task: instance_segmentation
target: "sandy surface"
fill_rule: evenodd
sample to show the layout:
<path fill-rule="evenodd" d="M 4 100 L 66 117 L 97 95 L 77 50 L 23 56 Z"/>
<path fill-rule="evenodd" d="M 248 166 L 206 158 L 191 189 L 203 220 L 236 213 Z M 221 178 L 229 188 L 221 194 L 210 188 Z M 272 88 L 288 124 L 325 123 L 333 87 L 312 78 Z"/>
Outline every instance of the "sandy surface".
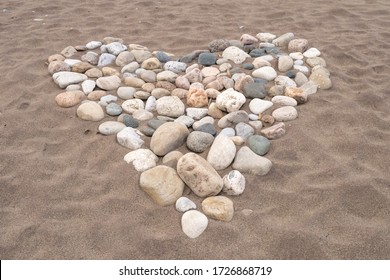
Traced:
<path fill-rule="evenodd" d="M 57 1 L 6 1 L 0 4 L 0 250 L 0 259 L 390 259 L 390 91 L 390 3 L 386 1 L 331 0 L 325 1 L 271 1 L 268 6 L 257 1 L 197 1 L 185 4 L 181 0 L 163 1 Z M 272 143 L 272 148 L 267 157 L 273 161 L 274 167 L 266 177 L 247 176 L 247 189 L 243 195 L 234 199 L 236 211 L 233 221 L 226 223 L 211 220 L 205 233 L 195 240 L 185 237 L 180 226 L 180 214 L 171 207 L 158 207 L 137 187 L 138 173 L 121 159 L 128 150 L 115 143 L 115 137 L 104 137 L 96 133 L 98 123 L 83 121 L 75 117 L 75 108 L 63 109 L 55 105 L 54 98 L 60 91 L 49 76 L 45 63 L 48 56 L 59 52 L 68 45 L 79 45 L 108 36 L 122 37 L 126 42 L 146 45 L 153 50 L 163 50 L 180 55 L 206 47 L 210 40 L 220 38 L 239 39 L 242 33 L 270 32 L 278 35 L 290 31 L 300 38 L 305 38 L 322 52 L 332 74 L 333 88 L 312 96 L 307 104 L 299 107 L 299 119 L 288 123 L 286 136 Z M 253 209 L 252 215 L 244 216 L 240 210 Z"/>

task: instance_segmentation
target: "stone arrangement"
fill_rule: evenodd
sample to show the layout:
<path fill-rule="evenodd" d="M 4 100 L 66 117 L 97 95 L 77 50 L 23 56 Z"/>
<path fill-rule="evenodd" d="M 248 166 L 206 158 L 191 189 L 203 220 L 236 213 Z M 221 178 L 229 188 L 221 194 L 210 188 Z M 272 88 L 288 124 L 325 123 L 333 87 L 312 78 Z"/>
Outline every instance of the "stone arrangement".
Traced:
<path fill-rule="evenodd" d="M 93 41 L 81 46 L 70 46 L 48 58 L 48 70 L 56 84 L 64 91 L 55 97 L 56 104 L 64 108 L 77 107 L 76 114 L 81 120 L 99 122 L 98 132 L 103 135 L 115 135 L 117 143 L 131 150 L 123 158 L 140 173 L 139 187 L 161 206 L 175 205 L 177 211 L 183 213 L 181 223 L 183 232 L 190 238 L 197 238 L 207 227 L 209 218 L 227 222 L 234 217 L 234 205 L 231 198 L 244 192 L 246 183 L 244 174 L 264 176 L 272 169 L 272 162 L 265 156 L 269 150 L 273 140 L 282 137 L 286 132 L 285 122 L 298 118 L 298 108 L 308 101 L 309 96 L 321 89 L 329 89 L 332 85 L 329 72 L 319 50 L 310 46 L 308 40 L 295 38 L 293 32 L 278 36 L 268 33 L 260 33 L 255 36 L 245 34 L 238 40 L 217 39 L 210 42 L 206 49 L 194 51 L 181 57 L 161 51 L 150 51 L 147 47 L 135 44 L 125 44 L 121 38 L 107 37 L 100 41 Z M 194 194 L 204 199 L 201 204 L 201 211 L 197 210 L 197 205 L 183 194 L 187 185 Z M 186 145 L 186 154 L 177 150 Z M 150 136 L 150 146 L 146 147 L 145 140 Z M 244 214 L 250 214 L 252 210 L 246 209 Z"/>

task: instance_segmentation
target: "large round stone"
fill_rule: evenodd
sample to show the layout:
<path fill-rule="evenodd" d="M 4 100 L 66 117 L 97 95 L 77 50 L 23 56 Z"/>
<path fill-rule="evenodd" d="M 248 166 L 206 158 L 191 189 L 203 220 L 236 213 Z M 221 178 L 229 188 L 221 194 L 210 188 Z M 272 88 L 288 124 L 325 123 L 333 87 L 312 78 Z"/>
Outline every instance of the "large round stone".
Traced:
<path fill-rule="evenodd" d="M 172 205 L 176 203 L 176 200 L 182 196 L 185 185 L 176 172 L 173 168 L 166 166 L 160 165 L 143 172 L 140 177 L 140 185 L 141 189 L 145 191 L 157 204 L 164 206 Z"/>
<path fill-rule="evenodd" d="M 180 123 L 174 122 L 167 122 L 157 128 L 151 139 L 150 146 L 151 150 L 158 156 L 163 156 L 172 151 L 178 148 L 185 143 L 189 132 L 186 126 Z"/>
<path fill-rule="evenodd" d="M 223 186 L 223 180 L 210 163 L 200 156 L 194 153 L 187 153 L 179 159 L 177 166 L 177 171 L 179 175 L 186 184 L 194 193 L 200 197 L 204 197 L 217 195 L 222 190 Z"/>

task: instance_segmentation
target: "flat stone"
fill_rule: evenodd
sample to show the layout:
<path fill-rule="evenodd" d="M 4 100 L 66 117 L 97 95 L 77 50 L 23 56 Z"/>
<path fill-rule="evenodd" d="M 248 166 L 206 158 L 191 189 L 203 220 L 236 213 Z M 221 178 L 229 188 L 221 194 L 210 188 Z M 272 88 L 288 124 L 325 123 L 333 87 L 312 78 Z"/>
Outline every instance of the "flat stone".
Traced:
<path fill-rule="evenodd" d="M 140 68 L 140 66 L 138 62 L 134 61 L 131 62 L 122 67 L 121 72 L 122 74 L 127 73 L 135 73 L 136 70 Z"/>
<path fill-rule="evenodd" d="M 243 88 L 243 93 L 245 97 L 250 98 L 259 98 L 261 99 L 266 97 L 267 93 L 265 85 L 261 83 L 248 83 L 250 84 L 246 84 Z"/>
<path fill-rule="evenodd" d="M 157 103 L 157 112 L 158 114 L 170 117 L 178 117 L 184 114 L 185 108 L 185 106 L 183 102 L 176 96 L 165 96 L 160 98 L 156 101 Z"/>
<path fill-rule="evenodd" d="M 249 104 L 249 108 L 252 113 L 257 114 L 257 115 L 262 113 L 267 110 L 273 106 L 273 102 L 256 98 L 255 98 L 251 100 L 251 101 Z"/>
<path fill-rule="evenodd" d="M 202 203 L 202 210 L 206 215 L 207 216 L 213 219 L 228 222 L 232 220 L 233 219 L 234 211 L 234 206 L 232 200 L 224 196 L 215 196 L 213 197 L 209 197 L 203 200 Z"/>
<path fill-rule="evenodd" d="M 186 112 L 187 116 L 188 116 L 196 120 L 198 120 L 204 117 L 208 114 L 208 109 L 204 108 L 186 108 Z"/>
<path fill-rule="evenodd" d="M 144 121 L 152 119 L 154 117 L 153 113 L 150 112 L 144 109 L 138 109 L 133 113 L 133 117 L 139 121 Z"/>
<path fill-rule="evenodd" d="M 104 112 L 101 106 L 98 104 L 92 101 L 88 101 L 80 105 L 77 110 L 77 115 L 80 119 L 90 121 L 99 121 L 103 119 L 104 117 Z"/>
<path fill-rule="evenodd" d="M 244 123 L 245 122 L 241 122 L 237 124 L 235 128 L 237 136 L 239 136 L 243 139 L 246 140 L 246 139 L 254 134 L 254 130 L 253 127 L 248 124 Z"/>
<path fill-rule="evenodd" d="M 110 76 L 106 77 L 102 77 L 97 79 L 96 81 L 96 85 L 100 88 L 107 91 L 114 90 L 118 89 L 121 83 L 121 79 L 117 76 Z"/>
<path fill-rule="evenodd" d="M 280 85 L 286 87 L 296 87 L 296 83 L 290 78 L 286 76 L 280 75 L 276 77 L 274 81 L 275 83 L 275 85 Z"/>
<path fill-rule="evenodd" d="M 124 156 L 124 161 L 125 161 L 129 164 L 131 163 L 138 172 L 143 172 L 152 168 L 156 166 L 158 161 L 158 158 L 151 150 L 147 149 L 137 149 L 139 150 L 132 151 L 128 153 Z"/>
<path fill-rule="evenodd" d="M 315 94 L 317 92 L 318 86 L 315 82 L 311 81 L 309 81 L 305 83 L 299 88 L 301 89 L 308 95 Z"/>
<path fill-rule="evenodd" d="M 73 46 L 69 46 L 65 48 L 61 51 L 61 55 L 62 55 L 67 58 L 74 56 L 77 52 L 77 51 Z"/>
<path fill-rule="evenodd" d="M 156 130 L 158 128 L 162 125 L 166 123 L 167 121 L 156 119 L 151 119 L 153 120 L 149 120 L 147 123 L 148 126 Z"/>
<path fill-rule="evenodd" d="M 171 95 L 171 92 L 168 90 L 163 88 L 156 88 L 152 90 L 151 95 L 157 99 L 155 100 L 162 98 L 160 97 L 169 96 Z"/>
<path fill-rule="evenodd" d="M 271 63 L 263 58 L 264 57 L 257 57 L 257 59 L 256 57 L 252 63 L 256 69 L 267 66 L 271 66 Z"/>
<path fill-rule="evenodd" d="M 309 80 L 314 82 L 314 83 L 318 85 L 318 88 L 323 89 L 328 89 L 332 87 L 332 82 L 329 76 L 329 74 L 327 70 L 325 68 L 321 67 L 314 71 L 314 67 L 313 70 L 313 71 L 309 78 Z"/>
<path fill-rule="evenodd" d="M 298 113 L 294 106 L 284 106 L 273 111 L 272 114 L 272 115 L 275 119 L 275 120 L 280 122 L 289 121 L 296 119 L 298 117 Z"/>
<path fill-rule="evenodd" d="M 62 71 L 60 72 L 58 72 L 54 73 L 52 77 L 55 83 L 61 88 L 66 88 L 68 85 L 73 84 L 77 84 L 84 81 L 88 79 L 88 77 L 86 75 L 78 73 Z"/>
<path fill-rule="evenodd" d="M 256 48 L 252 50 L 251 50 L 249 54 L 252 57 L 260 57 L 265 55 L 266 54 L 265 49 L 260 49 Z"/>
<path fill-rule="evenodd" d="M 244 192 L 245 188 L 246 181 L 245 178 L 240 171 L 236 170 L 233 170 L 223 177 L 224 186 L 222 191 L 228 195 L 236 196 L 241 194 Z"/>
<path fill-rule="evenodd" d="M 191 200 L 186 197 L 181 197 L 176 201 L 175 206 L 176 210 L 182 213 L 184 213 L 190 210 L 192 210 L 196 209 L 196 204 Z"/>
<path fill-rule="evenodd" d="M 246 173 L 254 175 L 261 175 L 261 176 L 265 175 L 269 172 L 272 167 L 272 162 L 266 158 L 258 155 L 252 151 L 249 147 L 243 146 L 237 153 L 233 165 L 233 169 L 240 171 L 242 173 Z"/>
<path fill-rule="evenodd" d="M 140 77 L 141 79 L 147 83 L 152 83 L 156 82 L 157 79 L 157 75 L 154 71 L 150 70 L 145 70 L 141 72 Z"/>
<path fill-rule="evenodd" d="M 326 67 L 326 61 L 321 57 L 313 57 L 315 58 L 310 58 L 306 59 L 306 63 L 311 67 L 314 67 L 320 65 L 318 66 Z"/>
<path fill-rule="evenodd" d="M 277 76 L 277 72 L 271 67 L 269 66 L 265 66 L 255 70 L 252 72 L 252 76 L 256 78 L 260 78 L 265 80 L 270 81 L 274 80 Z"/>
<path fill-rule="evenodd" d="M 150 146 L 151 150 L 158 156 L 163 156 L 172 151 L 178 148 L 184 144 L 189 134 L 189 132 L 186 126 L 180 123 L 174 122 L 167 122 L 157 128 L 151 139 Z"/>
<path fill-rule="evenodd" d="M 186 184 L 194 193 L 200 197 L 204 197 L 217 195 L 221 191 L 223 187 L 223 180 L 210 163 L 200 156 L 194 153 L 187 153 L 179 159 L 177 166 L 177 171 L 179 175 Z"/>
<path fill-rule="evenodd" d="M 181 198 L 185 186 L 184 183 L 177 174 L 177 172 L 173 168 L 161 165 L 160 165 L 143 172 L 140 177 L 140 185 L 141 189 L 147 193 L 156 203 L 162 206 L 166 206 L 175 204 L 177 199 Z"/>
<path fill-rule="evenodd" d="M 159 51 L 155 54 L 156 57 L 161 63 L 165 63 L 172 60 L 172 59 L 169 55 L 164 52 L 160 51 Z"/>
<path fill-rule="evenodd" d="M 236 153 L 236 147 L 233 142 L 230 138 L 220 133 L 215 139 L 211 147 L 207 156 L 207 160 L 215 170 L 221 170 L 226 168 L 232 163 Z"/>
<path fill-rule="evenodd" d="M 226 59 L 233 61 L 236 64 L 240 64 L 244 62 L 246 59 L 250 57 L 248 54 L 239 48 L 234 46 L 230 46 L 223 51 L 222 56 L 225 60 Z"/>
<path fill-rule="evenodd" d="M 141 88 L 145 83 L 145 81 L 139 78 L 133 77 L 125 77 L 124 82 L 125 85 L 131 87 L 137 88 Z"/>
<path fill-rule="evenodd" d="M 139 121 L 132 116 L 128 115 L 124 115 L 123 118 L 123 123 L 128 127 L 137 128 L 139 125 Z"/>
<path fill-rule="evenodd" d="M 209 47 L 210 52 L 218 52 L 223 51 L 228 47 L 230 46 L 229 40 L 223 39 L 215 39 L 208 44 L 208 49 Z"/>
<path fill-rule="evenodd" d="M 92 68 L 88 70 L 85 72 L 85 76 L 86 75 L 90 78 L 99 78 L 103 76 L 102 71 L 100 69 L 94 68 Z"/>
<path fill-rule="evenodd" d="M 249 122 L 249 118 L 248 114 L 244 110 L 240 110 L 240 111 L 233 112 L 226 115 L 218 121 L 218 127 L 223 128 L 225 128 L 241 122 L 245 122 L 245 123 Z"/>
<path fill-rule="evenodd" d="M 168 71 L 163 71 L 157 74 L 157 81 L 167 81 L 173 83 L 174 83 L 178 75 L 174 72 L 167 70 Z"/>
<path fill-rule="evenodd" d="M 289 42 L 294 39 L 294 34 L 290 32 L 291 33 L 286 33 L 273 40 L 272 43 L 279 47 L 284 47 L 288 46 Z"/>
<path fill-rule="evenodd" d="M 188 116 L 183 115 L 179 117 L 174 121 L 185 125 L 188 127 L 191 127 L 194 122 L 194 119 Z"/>
<path fill-rule="evenodd" d="M 207 124 L 204 124 L 198 127 L 196 130 L 199 131 L 205 132 L 211 134 L 213 136 L 214 136 L 218 133 L 217 132 L 213 124 L 209 123 L 205 123 Z"/>
<path fill-rule="evenodd" d="M 102 42 L 98 41 L 91 41 L 86 44 L 86 48 L 90 50 L 96 49 L 102 46 Z"/>
<path fill-rule="evenodd" d="M 135 150 L 139 149 L 145 143 L 132 127 L 127 127 L 123 129 L 117 134 L 117 140 L 119 144 L 130 149 Z"/>
<path fill-rule="evenodd" d="M 131 50 L 131 52 L 134 56 L 136 61 L 139 63 L 141 63 L 148 59 L 152 57 L 152 53 L 146 50 L 142 49 L 135 49 Z"/>
<path fill-rule="evenodd" d="M 269 33 L 258 33 L 256 36 L 260 41 L 265 42 L 270 42 L 276 38 L 277 36 L 273 34 Z"/>
<path fill-rule="evenodd" d="M 201 153 L 211 146 L 214 140 L 214 138 L 211 134 L 204 132 L 198 131 L 194 131 L 189 134 L 189 135 L 187 139 L 186 144 L 189 150 L 190 150 L 197 153 Z"/>
<path fill-rule="evenodd" d="M 277 104 L 283 106 L 297 106 L 298 103 L 297 102 L 294 98 L 286 96 L 274 96 L 271 101 L 275 104 Z"/>
<path fill-rule="evenodd" d="M 53 61 L 49 64 L 48 69 L 49 72 L 52 76 L 55 73 L 63 71 L 71 71 L 71 67 L 66 63 L 63 61 Z"/>
<path fill-rule="evenodd" d="M 193 239 L 198 237 L 204 232 L 207 227 L 208 223 L 208 218 L 202 213 L 196 210 L 189 210 L 183 214 L 181 221 L 182 229 L 183 231 L 188 237 Z"/>
<path fill-rule="evenodd" d="M 82 91 L 76 90 L 78 91 L 66 91 L 59 94 L 55 97 L 55 100 L 58 106 L 65 108 L 67 108 L 72 107 L 78 104 L 84 99 L 85 95 Z"/>
<path fill-rule="evenodd" d="M 288 44 L 288 51 L 291 53 L 298 52 L 302 53 L 306 51 L 308 47 L 308 40 L 304 39 L 292 39 Z"/>
<path fill-rule="evenodd" d="M 101 123 L 98 128 L 99 133 L 103 134 L 104 135 L 111 135 L 116 134 L 126 127 L 123 123 L 115 121 L 107 121 L 102 123 Z"/>
<path fill-rule="evenodd" d="M 285 128 L 285 124 L 282 122 L 277 124 L 261 130 L 261 134 L 267 138 L 271 140 L 277 139 L 281 137 L 286 133 Z"/>

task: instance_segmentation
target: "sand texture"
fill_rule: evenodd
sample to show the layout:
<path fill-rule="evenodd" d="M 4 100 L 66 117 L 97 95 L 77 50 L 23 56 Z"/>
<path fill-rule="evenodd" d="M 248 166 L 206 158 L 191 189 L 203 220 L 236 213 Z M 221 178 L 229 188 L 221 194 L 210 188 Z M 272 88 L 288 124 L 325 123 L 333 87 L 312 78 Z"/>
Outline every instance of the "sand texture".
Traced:
<path fill-rule="evenodd" d="M 4 0 L 0 5 L 0 259 L 390 259 L 390 2 L 386 0 L 270 1 L 165 1 L 54 1 L 42 0 L 36 1 Z M 204 49 L 211 40 L 220 38 L 237 39 L 244 33 L 255 35 L 260 32 L 269 32 L 280 35 L 287 32 L 294 32 L 297 38 L 304 38 L 321 51 L 331 73 L 333 88 L 310 96 L 309 102 L 299 107 L 299 118 L 286 124 L 288 134 L 274 141 L 267 156 L 275 164 L 269 174 L 263 177 L 247 176 L 247 186 L 243 195 L 234 198 L 235 216 L 231 222 L 210 221 L 207 230 L 197 239 L 190 239 L 182 232 L 180 224 L 181 214 L 172 207 L 157 206 L 138 186 L 139 174 L 122 159 L 129 150 L 117 144 L 114 136 L 103 136 L 97 133 L 98 122 L 83 121 L 76 117 L 76 108 L 62 109 L 55 104 L 54 97 L 62 91 L 53 83 L 45 63 L 48 56 L 59 52 L 68 45 L 80 45 L 109 36 L 121 37 L 128 43 L 142 44 L 153 50 L 162 50 L 179 55 L 188 53 L 195 49 Z M 191 194 L 199 209 L 201 200 Z M 250 215 L 245 215 L 243 209 L 254 210 Z"/>

